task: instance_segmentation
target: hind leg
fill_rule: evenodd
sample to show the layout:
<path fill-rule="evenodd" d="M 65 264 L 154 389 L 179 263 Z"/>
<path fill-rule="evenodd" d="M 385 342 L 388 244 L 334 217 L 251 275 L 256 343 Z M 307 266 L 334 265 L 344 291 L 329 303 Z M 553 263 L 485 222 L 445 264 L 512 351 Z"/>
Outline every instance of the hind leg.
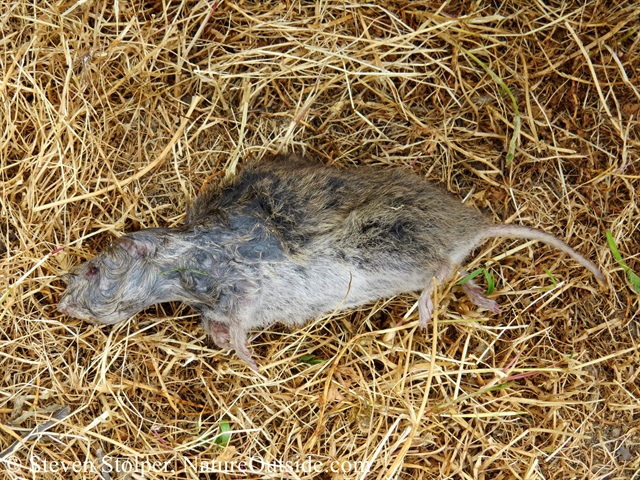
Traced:
<path fill-rule="evenodd" d="M 478 285 L 471 279 L 461 285 L 463 289 L 473 304 L 480 307 L 488 309 L 497 314 L 501 312 L 499 305 L 495 300 L 487 298 L 484 294 L 484 289 Z M 459 271 L 463 276 L 468 274 L 463 271 Z"/>
<path fill-rule="evenodd" d="M 429 281 L 420 296 L 418 301 L 419 319 L 419 328 L 426 328 L 431 319 L 435 307 L 431 297 L 434 289 L 433 277 L 435 277 L 437 283 L 440 284 L 446 279 L 450 277 L 453 269 L 450 265 L 446 264 L 436 270 L 433 274 L 429 276 Z"/>
<path fill-rule="evenodd" d="M 427 327 L 428 323 L 431 321 L 431 317 L 434 310 L 434 305 L 431 296 L 433 292 L 433 285 L 431 284 L 424 289 L 421 294 L 418 300 L 419 320 L 419 327 L 423 329 Z"/>

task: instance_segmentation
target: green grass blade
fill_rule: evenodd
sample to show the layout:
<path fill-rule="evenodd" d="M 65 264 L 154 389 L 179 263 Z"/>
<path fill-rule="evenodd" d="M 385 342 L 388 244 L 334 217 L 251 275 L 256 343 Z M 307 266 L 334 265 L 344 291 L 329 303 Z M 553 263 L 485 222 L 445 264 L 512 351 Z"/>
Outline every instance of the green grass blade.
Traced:
<path fill-rule="evenodd" d="M 495 288 L 495 281 L 494 277 L 488 270 L 484 269 L 484 275 L 487 282 L 487 288 L 486 295 L 489 295 L 494 292 Z"/>
<path fill-rule="evenodd" d="M 222 418 L 219 425 L 219 430 L 221 433 L 215 437 L 214 442 L 217 446 L 223 448 L 227 446 L 230 440 L 231 435 L 230 430 L 231 432 L 231 425 L 228 419 Z"/>
<path fill-rule="evenodd" d="M 456 285 L 461 285 L 469 281 L 483 273 L 483 271 L 486 269 L 480 268 L 472 272 L 456 282 Z"/>
<path fill-rule="evenodd" d="M 610 230 L 606 230 L 606 236 L 608 244 L 613 256 L 616 260 L 625 273 L 630 286 L 635 293 L 640 293 L 640 277 L 632 270 L 627 265 L 618 249 L 612 234 Z"/>

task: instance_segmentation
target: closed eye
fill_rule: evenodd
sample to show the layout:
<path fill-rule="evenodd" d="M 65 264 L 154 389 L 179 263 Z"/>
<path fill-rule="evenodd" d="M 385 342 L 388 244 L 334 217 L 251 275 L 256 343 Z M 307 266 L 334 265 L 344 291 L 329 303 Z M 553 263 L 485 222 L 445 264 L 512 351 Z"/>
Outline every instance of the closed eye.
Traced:
<path fill-rule="evenodd" d="M 98 267 L 94 266 L 90 266 L 87 271 L 85 275 L 87 279 L 92 279 L 98 276 L 99 271 Z"/>

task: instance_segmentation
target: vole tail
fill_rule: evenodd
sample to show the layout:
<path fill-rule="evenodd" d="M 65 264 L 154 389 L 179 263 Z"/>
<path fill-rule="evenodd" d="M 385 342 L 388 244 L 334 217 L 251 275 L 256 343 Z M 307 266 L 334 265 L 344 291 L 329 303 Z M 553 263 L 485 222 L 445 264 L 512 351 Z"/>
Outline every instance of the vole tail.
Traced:
<path fill-rule="evenodd" d="M 540 241 L 558 249 L 566 253 L 594 274 L 601 284 L 605 284 L 605 278 L 597 266 L 554 235 L 545 232 L 534 228 L 519 225 L 503 224 L 494 224 L 489 227 L 484 236 L 486 238 L 503 237 L 520 238 Z"/>

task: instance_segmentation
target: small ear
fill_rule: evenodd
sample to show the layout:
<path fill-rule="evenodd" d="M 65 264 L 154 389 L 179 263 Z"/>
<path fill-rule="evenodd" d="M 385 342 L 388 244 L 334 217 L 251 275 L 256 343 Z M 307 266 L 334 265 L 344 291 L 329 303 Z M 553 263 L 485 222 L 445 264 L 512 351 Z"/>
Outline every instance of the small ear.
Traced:
<path fill-rule="evenodd" d="M 144 258 L 154 254 L 156 250 L 155 245 L 151 242 L 140 239 L 133 238 L 128 236 L 123 236 L 116 240 L 115 244 L 123 249 L 134 259 Z"/>

